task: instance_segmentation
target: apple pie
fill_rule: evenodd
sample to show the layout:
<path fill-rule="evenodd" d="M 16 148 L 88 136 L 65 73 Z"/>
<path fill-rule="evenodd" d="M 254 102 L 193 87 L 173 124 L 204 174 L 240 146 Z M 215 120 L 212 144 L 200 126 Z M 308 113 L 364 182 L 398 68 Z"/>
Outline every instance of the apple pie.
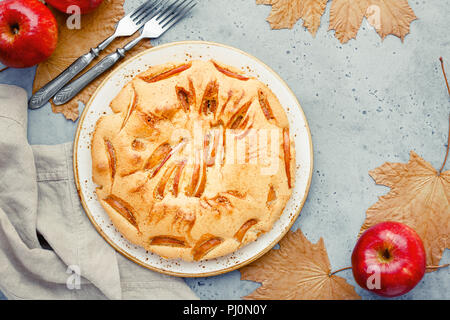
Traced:
<path fill-rule="evenodd" d="M 246 76 L 243 72 L 215 61 L 195 61 L 154 66 L 128 82 L 111 103 L 112 114 L 104 115 L 97 121 L 91 144 L 93 180 L 98 186 L 96 192 L 98 199 L 119 232 L 129 241 L 165 258 L 180 258 L 188 261 L 210 259 L 230 254 L 272 228 L 282 212 L 292 193 L 295 173 L 295 151 L 286 114 L 277 98 L 267 86 L 255 78 Z"/>

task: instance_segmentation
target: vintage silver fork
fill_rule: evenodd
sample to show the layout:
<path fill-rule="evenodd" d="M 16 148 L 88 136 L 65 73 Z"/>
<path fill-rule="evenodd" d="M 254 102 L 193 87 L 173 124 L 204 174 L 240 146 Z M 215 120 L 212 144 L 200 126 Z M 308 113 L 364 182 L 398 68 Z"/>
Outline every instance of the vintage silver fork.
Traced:
<path fill-rule="evenodd" d="M 115 32 L 96 47 L 91 49 L 89 52 L 81 56 L 59 75 L 35 93 L 30 99 L 28 105 L 30 109 L 36 109 L 41 107 L 47 103 L 53 95 L 89 65 L 99 54 L 103 50 L 114 40 L 118 37 L 126 36 L 130 36 L 143 26 L 148 20 L 152 18 L 152 13 L 163 0 L 148 0 L 138 8 L 121 19 L 116 26 Z"/>
<path fill-rule="evenodd" d="M 145 24 L 140 36 L 127 44 L 122 48 L 117 49 L 117 51 L 107 56 L 96 65 L 78 78 L 67 85 L 57 93 L 53 99 L 53 103 L 57 105 L 63 104 L 69 101 L 86 86 L 104 72 L 109 69 L 122 58 L 125 56 L 126 52 L 130 50 L 138 43 L 142 40 L 148 38 L 156 38 L 160 36 L 177 22 L 190 11 L 195 7 L 196 3 L 194 0 L 177 0 L 167 6 L 167 1 L 151 14 L 154 16 Z"/>

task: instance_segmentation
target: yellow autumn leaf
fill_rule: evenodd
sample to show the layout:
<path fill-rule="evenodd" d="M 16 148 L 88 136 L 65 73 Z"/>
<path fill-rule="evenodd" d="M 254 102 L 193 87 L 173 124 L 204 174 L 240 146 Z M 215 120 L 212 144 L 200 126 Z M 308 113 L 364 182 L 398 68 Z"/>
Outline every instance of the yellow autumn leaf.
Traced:
<path fill-rule="evenodd" d="M 368 0 L 333 0 L 330 11 L 330 17 L 329 30 L 335 30 L 335 37 L 342 43 L 347 43 L 350 39 L 355 38 L 360 27 L 368 6 Z"/>
<path fill-rule="evenodd" d="M 355 37 L 360 27 L 364 17 L 366 17 L 368 21 L 375 29 L 380 36 L 384 39 L 387 35 L 392 34 L 399 37 L 403 40 L 405 36 L 409 33 L 411 22 L 417 18 L 409 5 L 407 0 L 333 0 L 331 5 L 330 14 L 329 30 L 335 30 L 335 35 L 342 44 Z M 273 29 L 292 28 L 299 19 L 303 19 L 305 27 L 314 35 L 315 35 L 320 25 L 320 20 L 325 10 L 328 0 L 256 0 L 257 4 L 272 5 L 272 10 L 267 20 Z"/>
<path fill-rule="evenodd" d="M 388 34 L 392 34 L 403 39 L 409 33 L 411 22 L 418 19 L 409 5 L 407 0 L 368 0 L 368 6 L 365 15 L 368 21 L 376 30 L 383 40 Z"/>
<path fill-rule="evenodd" d="M 256 4 L 272 5 L 272 10 L 267 20 L 273 29 L 292 28 L 299 19 L 303 19 L 303 26 L 309 30 L 314 37 L 321 23 L 321 17 L 325 10 L 328 0 L 256 0 Z"/>
<path fill-rule="evenodd" d="M 331 269 L 326 249 L 322 237 L 316 244 L 312 244 L 303 234 L 299 228 L 296 232 L 289 232 L 280 242 L 280 249 L 272 250 L 261 258 L 247 266 L 241 269 L 241 280 L 249 280 L 260 282 L 261 286 L 252 293 L 244 298 L 248 299 L 291 300 L 302 300 L 317 299 L 324 300 L 361 299 L 356 293 L 353 286 L 349 285 L 344 278 L 334 275 L 330 276 Z"/>
<path fill-rule="evenodd" d="M 405 164 L 401 163 L 387 163 L 369 172 L 377 184 L 385 185 L 391 189 L 389 193 L 379 198 L 378 202 L 371 206 L 366 212 L 367 216 L 361 229 L 361 233 L 372 226 L 384 221 L 395 221 L 403 223 L 414 229 L 422 239 L 427 257 L 427 265 L 438 265 L 444 250 L 449 247 L 450 221 L 450 170 L 443 172 L 439 175 L 432 165 L 411 150 L 409 162 Z"/>

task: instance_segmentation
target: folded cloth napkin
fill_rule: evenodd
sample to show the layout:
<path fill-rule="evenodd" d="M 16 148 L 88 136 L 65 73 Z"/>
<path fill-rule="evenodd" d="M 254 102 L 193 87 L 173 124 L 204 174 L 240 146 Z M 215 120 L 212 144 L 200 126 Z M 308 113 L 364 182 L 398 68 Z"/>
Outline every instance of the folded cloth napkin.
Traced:
<path fill-rule="evenodd" d="M 8 299 L 198 299 L 182 279 L 163 275 L 146 269 L 125 258 L 114 250 L 98 233 L 92 225 L 81 207 L 74 182 L 72 167 L 72 143 L 50 146 L 30 146 L 27 141 L 27 93 L 17 86 L 0 85 L 0 289 Z"/>

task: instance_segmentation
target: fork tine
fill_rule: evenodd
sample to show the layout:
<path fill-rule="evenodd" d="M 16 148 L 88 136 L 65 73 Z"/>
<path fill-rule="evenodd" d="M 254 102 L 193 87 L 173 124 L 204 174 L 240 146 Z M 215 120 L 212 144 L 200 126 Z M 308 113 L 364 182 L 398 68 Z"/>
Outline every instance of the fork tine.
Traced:
<path fill-rule="evenodd" d="M 167 3 L 170 1 L 168 0 L 163 0 L 160 4 L 155 10 L 151 12 L 151 18 L 152 20 L 156 20 L 162 11 L 164 12 L 167 8 Z"/>
<path fill-rule="evenodd" d="M 148 0 L 132 12 L 129 15 L 130 18 L 133 19 L 139 14 L 141 13 L 147 8 L 151 5 L 152 5 L 153 1 L 152 0 Z"/>
<path fill-rule="evenodd" d="M 158 7 L 158 5 L 164 0 L 155 0 L 157 1 L 153 1 L 153 3 L 151 7 L 147 7 L 144 11 L 140 13 L 137 17 L 133 18 L 134 22 L 138 25 L 141 25 L 152 18 L 152 14 Z"/>
<path fill-rule="evenodd" d="M 160 25 L 165 21 L 172 15 L 176 14 L 176 13 L 179 9 L 187 0 L 183 0 L 181 3 L 180 0 L 176 0 L 172 5 L 171 8 L 169 8 L 162 14 L 157 19 Z"/>
<path fill-rule="evenodd" d="M 177 14 L 172 17 L 169 21 L 165 22 L 163 26 L 161 27 L 165 30 L 169 29 L 172 26 L 176 23 L 181 19 L 194 8 L 197 4 L 194 0 L 191 0 L 188 4 L 181 9 Z"/>

